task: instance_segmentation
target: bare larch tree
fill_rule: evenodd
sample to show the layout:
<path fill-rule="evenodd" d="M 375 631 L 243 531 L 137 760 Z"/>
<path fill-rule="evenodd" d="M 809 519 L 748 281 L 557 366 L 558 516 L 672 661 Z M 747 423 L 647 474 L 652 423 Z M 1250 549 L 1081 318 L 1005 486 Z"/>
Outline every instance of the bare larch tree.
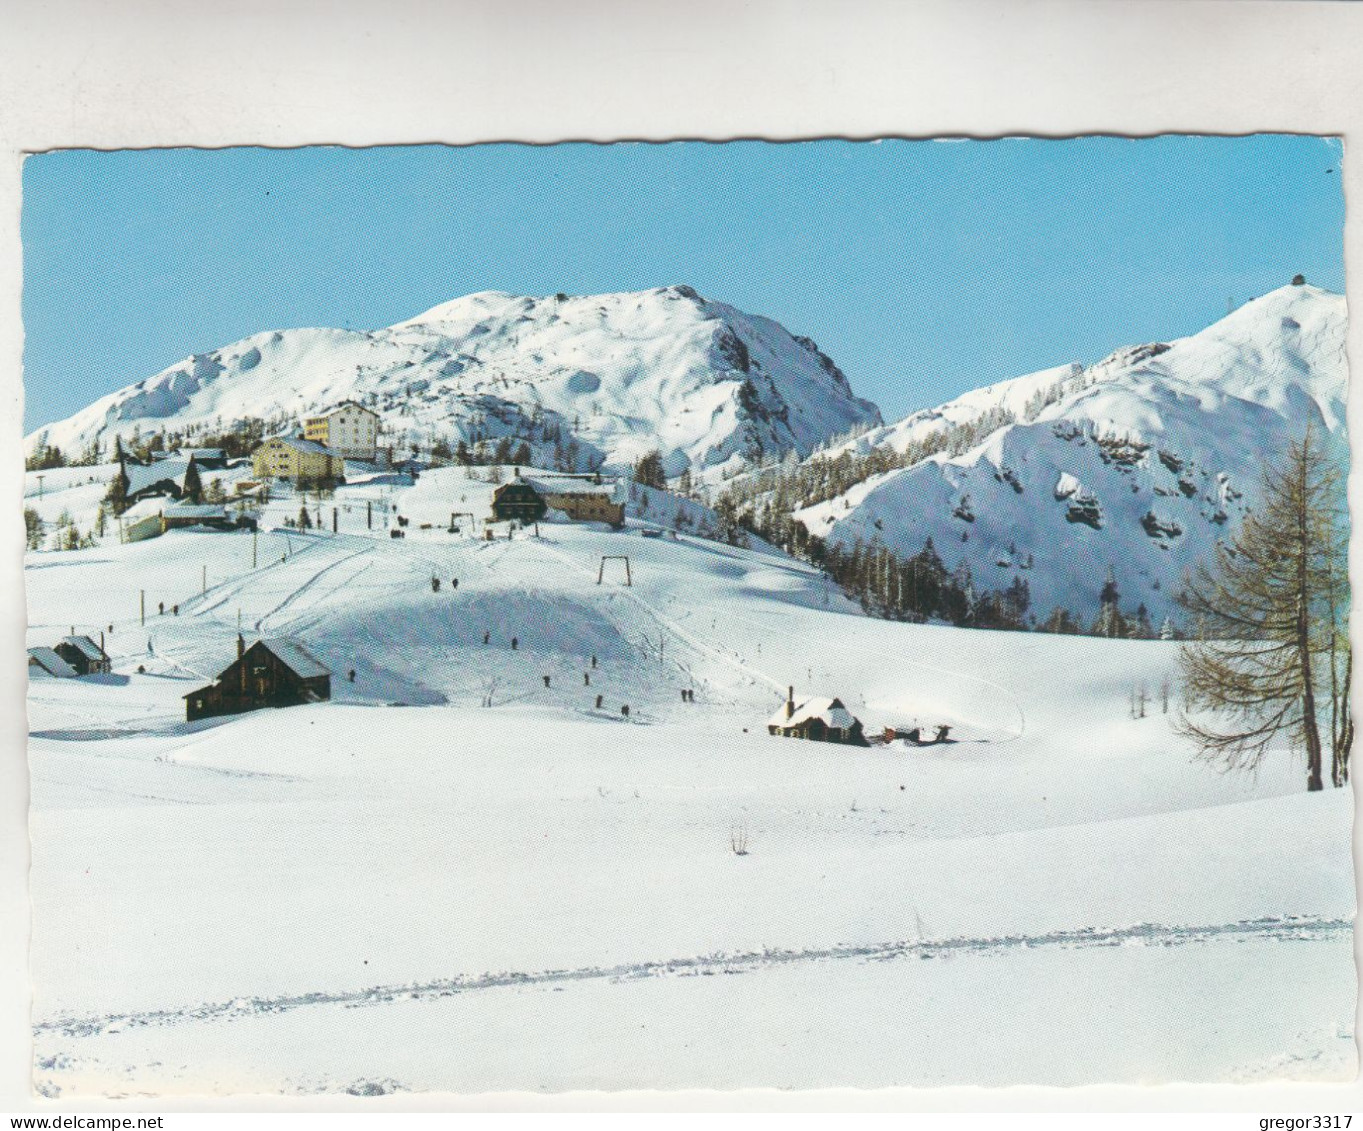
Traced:
<path fill-rule="evenodd" d="M 1352 730 L 1349 707 L 1350 655 L 1348 638 L 1347 515 L 1340 461 L 1328 450 L 1331 440 L 1319 425 L 1311 422 L 1278 462 L 1264 469 L 1259 502 L 1234 535 L 1217 545 L 1214 560 L 1200 564 L 1189 576 L 1180 601 L 1200 626 L 1199 638 L 1185 643 L 1178 658 L 1187 709 L 1180 717 L 1177 729 L 1197 741 L 1202 756 L 1228 770 L 1257 768 L 1275 740 L 1306 750 L 1308 790 L 1323 789 L 1323 727 L 1330 747 L 1332 784 L 1346 783 Z"/>

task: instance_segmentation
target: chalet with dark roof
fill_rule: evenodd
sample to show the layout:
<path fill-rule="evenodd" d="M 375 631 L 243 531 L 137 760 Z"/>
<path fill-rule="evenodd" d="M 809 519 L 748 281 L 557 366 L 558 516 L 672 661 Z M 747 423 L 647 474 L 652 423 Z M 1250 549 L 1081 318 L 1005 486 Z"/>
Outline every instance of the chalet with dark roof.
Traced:
<path fill-rule="evenodd" d="M 66 636 L 53 650 L 79 675 L 106 674 L 112 670 L 110 658 L 99 644 L 95 643 L 89 636 Z"/>
<path fill-rule="evenodd" d="M 166 497 L 178 500 L 199 490 L 199 467 L 193 456 L 161 459 L 145 466 L 128 460 L 120 461 L 118 476 L 121 480 L 125 502 L 130 505 L 146 498 Z"/>
<path fill-rule="evenodd" d="M 493 521 L 519 521 L 525 523 L 537 522 L 543 519 L 548 509 L 548 505 L 543 497 L 529 481 L 518 477 L 500 486 L 494 491 L 491 503 Z"/>
<path fill-rule="evenodd" d="M 247 648 L 243 638 L 238 636 L 238 659 L 220 673 L 211 685 L 198 689 L 185 696 L 187 721 L 248 712 L 269 707 L 287 707 L 330 700 L 331 672 L 299 642 L 285 638 L 260 639 Z"/>

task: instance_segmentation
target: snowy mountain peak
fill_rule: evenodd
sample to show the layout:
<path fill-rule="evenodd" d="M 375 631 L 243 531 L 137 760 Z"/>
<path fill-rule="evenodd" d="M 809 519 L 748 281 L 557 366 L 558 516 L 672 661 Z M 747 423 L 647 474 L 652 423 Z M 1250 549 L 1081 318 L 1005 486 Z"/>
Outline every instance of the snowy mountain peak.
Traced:
<path fill-rule="evenodd" d="M 387 440 L 397 445 L 493 441 L 505 436 L 530 444 L 536 463 L 575 466 L 628 464 L 656 446 L 671 474 L 791 450 L 805 456 L 835 434 L 881 422 L 876 406 L 853 395 L 847 377 L 809 338 L 796 338 L 775 322 L 702 297 L 690 286 L 676 285 L 646 291 L 584 296 L 520 296 L 492 290 L 465 295 L 380 331 L 304 329 L 267 332 L 192 358 L 104 398 L 69 419 L 37 430 L 26 442 L 29 450 L 44 442 L 72 452 L 138 431 L 178 433 L 189 439 L 254 416 L 281 428 L 348 398 L 380 413 Z"/>
<path fill-rule="evenodd" d="M 1347 398 L 1346 309 L 1343 297 L 1310 285 L 1291 285 L 1252 300 L 1197 334 L 1181 339 L 1122 348 L 1093 365 L 1071 364 L 995 384 L 858 437 L 814 460 L 842 454 L 869 457 L 880 447 L 909 465 L 873 475 L 843 493 L 808 505 L 794 515 L 809 531 L 844 547 L 879 544 L 909 557 L 931 536 L 948 569 L 969 568 L 979 591 L 1003 589 L 1019 578 L 1029 585 L 1032 612 L 1042 619 L 1058 605 L 1088 624 L 1107 569 L 1113 569 L 1126 611 L 1143 606 L 1154 623 L 1179 613 L 1174 601 L 1184 574 L 1252 505 L 1261 470 L 1311 418 L 1342 438 Z"/>

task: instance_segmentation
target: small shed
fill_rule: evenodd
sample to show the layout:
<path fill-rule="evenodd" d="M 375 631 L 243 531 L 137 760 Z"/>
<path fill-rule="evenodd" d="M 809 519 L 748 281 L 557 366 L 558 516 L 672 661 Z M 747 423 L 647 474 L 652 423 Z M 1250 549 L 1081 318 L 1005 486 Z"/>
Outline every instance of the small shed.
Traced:
<path fill-rule="evenodd" d="M 239 635 L 237 660 L 219 674 L 213 684 L 185 695 L 187 721 L 247 712 L 268 707 L 287 707 L 330 700 L 331 672 L 299 642 L 285 638 L 260 639 L 248 648 Z"/>
<path fill-rule="evenodd" d="M 75 678 L 78 674 L 54 649 L 47 647 L 34 647 L 28 649 L 28 667 L 30 676 L 38 675 L 59 678 Z"/>
<path fill-rule="evenodd" d="M 841 700 L 835 697 L 815 697 L 796 703 L 792 688 L 785 703 L 768 721 L 769 734 L 783 737 L 864 746 L 869 745 L 864 736 L 861 722 L 849 712 Z"/>
<path fill-rule="evenodd" d="M 220 530 L 234 529 L 234 525 L 225 508 L 221 505 L 177 503 L 164 507 L 161 513 L 162 531 L 180 528 L 201 527 Z"/>
<path fill-rule="evenodd" d="M 88 636 L 66 636 L 53 650 L 79 675 L 102 674 L 111 672 L 111 660 L 100 645 L 96 643 Z"/>
<path fill-rule="evenodd" d="M 158 537 L 162 534 L 162 513 L 166 505 L 166 500 L 161 497 L 149 497 L 141 500 L 126 509 L 118 518 L 121 540 L 130 543 Z"/>

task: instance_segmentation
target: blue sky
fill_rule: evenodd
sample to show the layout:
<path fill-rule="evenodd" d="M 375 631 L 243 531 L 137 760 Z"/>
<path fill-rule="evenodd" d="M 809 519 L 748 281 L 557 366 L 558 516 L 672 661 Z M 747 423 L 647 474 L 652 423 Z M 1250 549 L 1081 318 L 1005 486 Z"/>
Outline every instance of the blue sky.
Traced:
<path fill-rule="evenodd" d="M 378 328 L 465 293 L 488 289 L 534 294 L 607 292 L 682 283 L 816 339 L 889 419 L 997 380 L 1068 361 L 1094 361 L 1120 345 L 1175 337 L 1199 330 L 1237 304 L 1304 274 L 1312 283 L 1343 291 L 1341 147 L 1335 140 L 1266 135 L 1247 138 L 731 143 L 122 151 L 37 154 L 25 161 L 23 215 L 26 432 L 194 354 L 263 330 L 303 326 Z"/>

